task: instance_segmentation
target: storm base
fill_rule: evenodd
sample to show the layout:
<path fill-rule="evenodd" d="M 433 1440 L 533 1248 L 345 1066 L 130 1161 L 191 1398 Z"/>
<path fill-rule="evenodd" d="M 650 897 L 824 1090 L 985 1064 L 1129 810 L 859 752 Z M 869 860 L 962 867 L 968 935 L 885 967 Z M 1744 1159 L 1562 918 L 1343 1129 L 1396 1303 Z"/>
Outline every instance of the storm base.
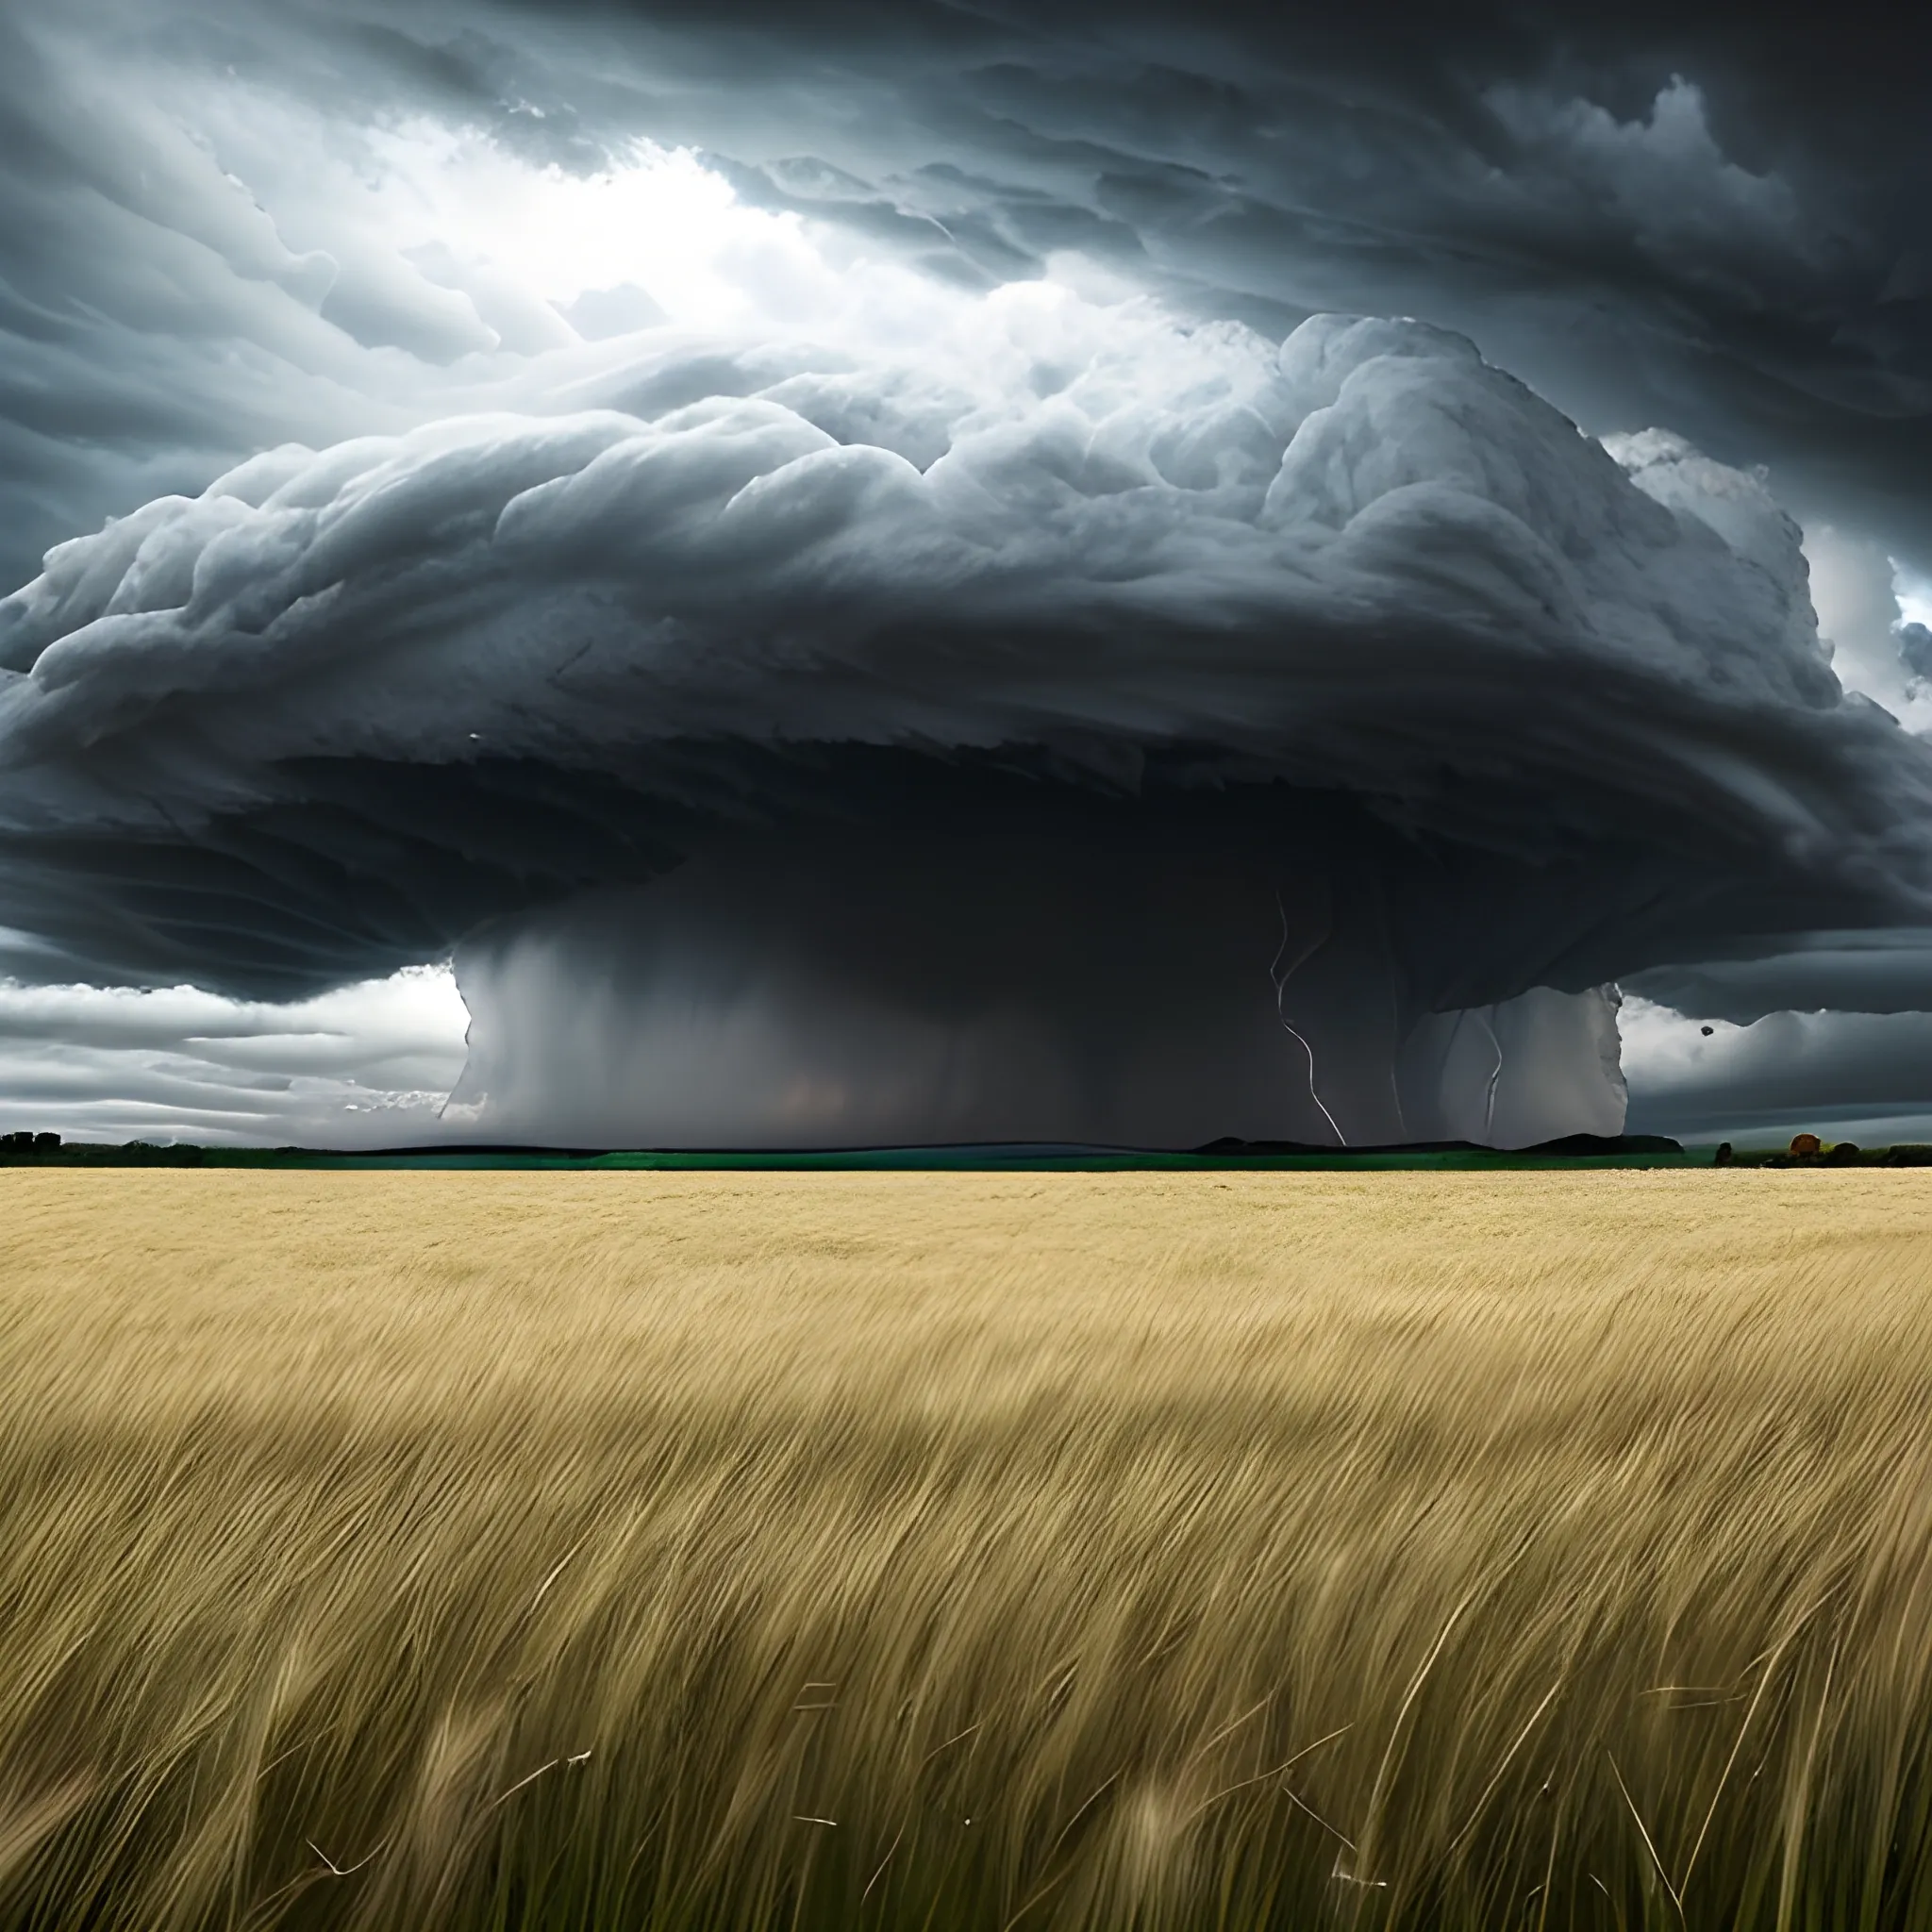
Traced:
<path fill-rule="evenodd" d="M 1613 992 L 1532 988 L 1492 1006 L 1443 1013 L 1418 1009 L 1414 973 L 1396 955 L 1377 884 L 1315 864 L 1279 867 L 1195 850 L 1143 852 L 1033 836 L 904 840 L 869 835 L 834 841 L 751 841 L 712 850 L 648 887 L 596 892 L 486 930 L 458 951 L 457 977 L 472 1016 L 469 1060 L 450 1110 L 493 1139 L 589 1146 L 796 1149 L 1024 1141 L 1186 1149 L 1224 1137 L 1360 1146 L 1452 1138 L 1512 1148 L 1575 1132 L 1616 1135 L 1624 1124 Z"/>

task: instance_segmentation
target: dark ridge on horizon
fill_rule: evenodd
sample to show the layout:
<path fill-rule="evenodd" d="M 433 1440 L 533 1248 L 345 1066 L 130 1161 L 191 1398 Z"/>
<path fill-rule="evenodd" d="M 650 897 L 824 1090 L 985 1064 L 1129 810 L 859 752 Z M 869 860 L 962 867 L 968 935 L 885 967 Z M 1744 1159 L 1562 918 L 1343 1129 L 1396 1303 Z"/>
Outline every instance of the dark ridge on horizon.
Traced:
<path fill-rule="evenodd" d="M 1501 1149 L 1460 1139 L 1348 1146 L 1292 1141 L 1246 1141 L 1228 1136 L 1191 1148 L 1052 1141 L 940 1142 L 901 1145 L 847 1145 L 820 1148 L 566 1146 L 537 1142 L 432 1142 L 372 1148 L 333 1148 L 287 1143 L 272 1147 L 218 1146 L 188 1141 L 107 1143 L 55 1140 L 52 1146 L 31 1147 L 0 1141 L 0 1156 L 106 1150 L 154 1152 L 199 1150 L 236 1154 L 315 1155 L 349 1158 L 473 1156 L 592 1159 L 626 1155 L 760 1159 L 803 1158 L 818 1158 L 923 1154 L 1024 1158 L 1317 1155 L 1330 1157 L 1441 1154 L 1600 1156 L 1642 1153 L 1682 1153 L 1684 1144 L 1671 1137 L 1650 1134 L 1609 1137 L 1580 1133 L 1521 1148 Z"/>
<path fill-rule="evenodd" d="M 1684 1157 L 1680 1141 L 1659 1135 L 1602 1136 L 1579 1134 L 1520 1149 L 1498 1149 L 1461 1140 L 1349 1147 L 1297 1141 L 1245 1141 L 1230 1137 L 1185 1149 L 1076 1143 L 1015 1141 L 815 1148 L 691 1148 L 565 1147 L 537 1143 L 425 1143 L 387 1148 L 344 1149 L 289 1144 L 272 1147 L 148 1142 L 101 1143 L 37 1137 L 53 1144 L 31 1145 L 27 1137 L 0 1139 L 0 1165 L 264 1165 L 316 1162 L 371 1164 L 400 1161 L 547 1163 L 641 1162 L 692 1168 L 992 1168 L 1062 1164 L 1210 1163 L 1307 1159 L 1345 1167 L 1357 1161 L 1450 1160 L 1476 1162 Z"/>

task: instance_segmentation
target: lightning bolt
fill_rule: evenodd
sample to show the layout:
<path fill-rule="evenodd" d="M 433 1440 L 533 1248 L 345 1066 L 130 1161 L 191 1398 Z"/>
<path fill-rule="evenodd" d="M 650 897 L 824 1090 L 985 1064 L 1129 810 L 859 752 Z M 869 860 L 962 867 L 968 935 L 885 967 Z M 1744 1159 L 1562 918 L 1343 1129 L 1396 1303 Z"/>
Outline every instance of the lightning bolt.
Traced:
<path fill-rule="evenodd" d="M 1277 1017 L 1282 1026 L 1301 1046 L 1307 1059 L 1308 1091 L 1311 1098 L 1335 1135 L 1339 1145 L 1348 1146 L 1347 1139 L 1317 1091 L 1314 1055 L 1309 1041 L 1287 1020 L 1282 1004 L 1288 980 L 1332 935 L 1326 925 L 1316 939 L 1283 971 L 1281 961 L 1289 947 L 1290 926 L 1278 888 L 1275 894 L 1282 928 L 1282 938 L 1270 968 L 1270 978 L 1275 989 Z"/>
<path fill-rule="evenodd" d="M 1495 1062 L 1487 1085 L 1484 1133 L 1484 1144 L 1490 1144 L 1498 1089 L 1504 1059 L 1500 1039 L 1489 1016 L 1489 1009 L 1473 1009 L 1489 1035 L 1495 1056 Z"/>

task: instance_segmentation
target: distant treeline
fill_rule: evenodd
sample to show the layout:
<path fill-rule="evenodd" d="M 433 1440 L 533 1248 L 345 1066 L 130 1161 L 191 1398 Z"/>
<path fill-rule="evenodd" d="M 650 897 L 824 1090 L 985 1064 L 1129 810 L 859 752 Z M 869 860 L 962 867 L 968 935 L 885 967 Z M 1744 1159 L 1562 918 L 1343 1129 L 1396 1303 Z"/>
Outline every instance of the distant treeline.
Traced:
<path fill-rule="evenodd" d="M 50 1132 L 13 1132 L 0 1135 L 0 1166 L 119 1167 L 286 1166 L 351 1159 L 355 1158 L 297 1147 L 259 1148 L 136 1141 L 122 1143 L 75 1142 Z"/>
<path fill-rule="evenodd" d="M 1816 1135 L 1800 1134 L 1786 1147 L 1768 1149 L 1733 1148 L 1730 1142 L 1721 1143 L 1713 1155 L 1716 1164 L 1774 1167 L 1813 1166 L 1874 1166 L 1894 1167 L 1932 1165 L 1932 1144 L 1904 1143 L 1867 1148 L 1850 1141 L 1824 1144 Z"/>

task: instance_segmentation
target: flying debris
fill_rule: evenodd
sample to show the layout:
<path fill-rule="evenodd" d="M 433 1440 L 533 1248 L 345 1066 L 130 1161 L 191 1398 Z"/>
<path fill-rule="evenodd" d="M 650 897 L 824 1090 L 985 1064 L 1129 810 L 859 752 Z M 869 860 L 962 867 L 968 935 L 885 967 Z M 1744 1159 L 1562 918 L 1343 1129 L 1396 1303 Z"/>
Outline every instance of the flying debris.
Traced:
<path fill-rule="evenodd" d="M 1759 482 L 1657 432 L 1602 445 L 1455 335 L 1413 322 L 1318 316 L 1281 342 L 1032 284 L 986 296 L 971 341 L 910 360 L 654 336 L 525 412 L 460 418 L 321 450 L 286 446 L 60 547 L 0 609 L 0 881 L 24 949 L 74 977 L 290 997 L 454 953 L 473 1031 L 451 1114 L 505 1140 L 728 1146 L 1024 1140 L 1191 1146 L 1218 1137 L 1357 1144 L 1459 1138 L 1512 1147 L 1623 1126 L 1614 982 L 1624 974 L 1814 930 L 1903 925 L 1926 917 L 1932 759 L 1882 711 L 1845 698 L 1818 642 L 1797 529 Z"/>

